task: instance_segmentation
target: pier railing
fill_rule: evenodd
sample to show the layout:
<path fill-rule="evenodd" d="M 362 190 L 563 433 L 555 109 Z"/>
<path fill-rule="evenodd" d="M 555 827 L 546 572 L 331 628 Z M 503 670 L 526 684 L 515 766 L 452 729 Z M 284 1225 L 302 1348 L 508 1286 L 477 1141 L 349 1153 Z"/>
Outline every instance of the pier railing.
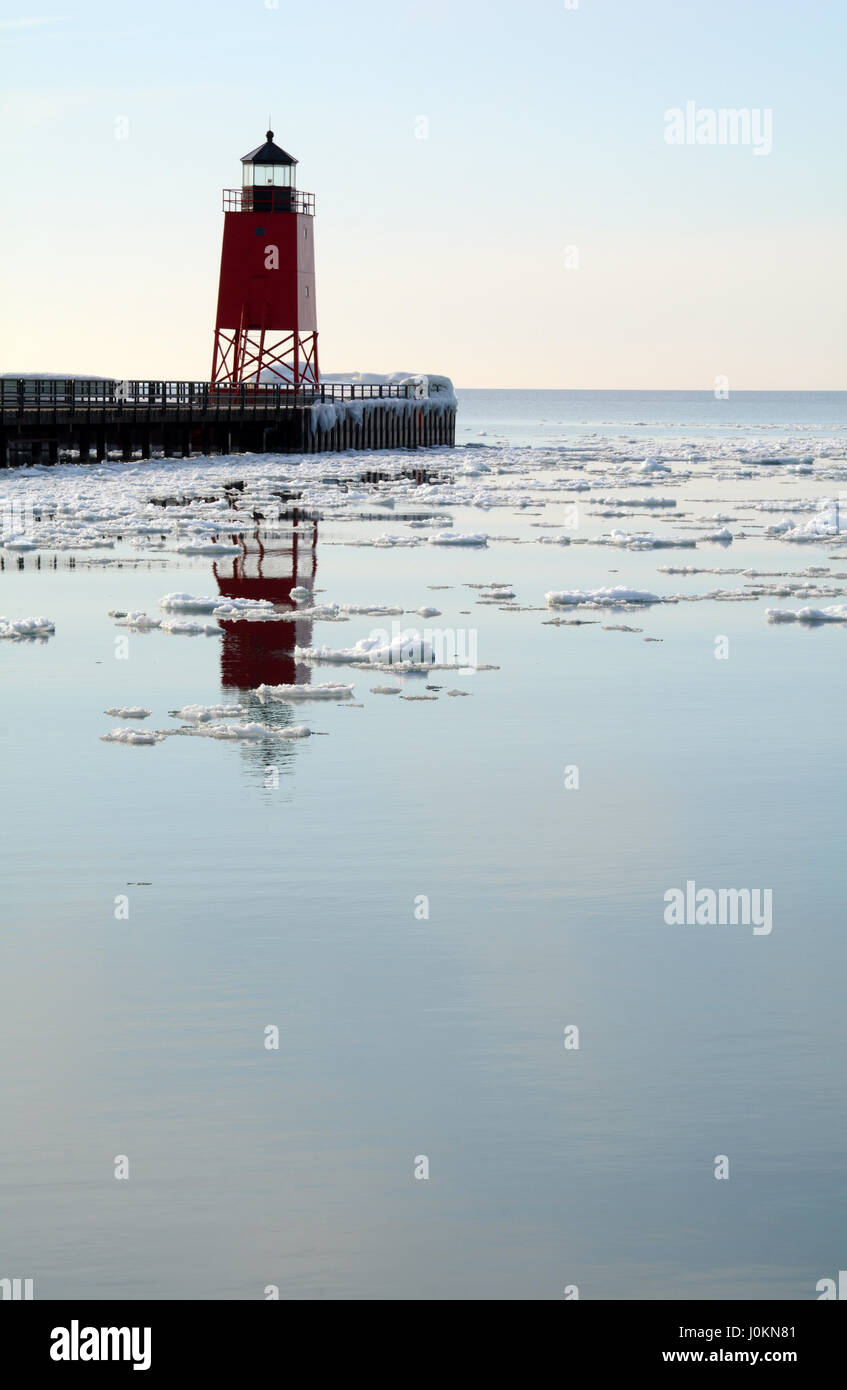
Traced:
<path fill-rule="evenodd" d="M 177 381 L 35 378 L 0 378 L 0 419 L 30 417 L 111 415 L 132 418 L 172 417 L 181 418 L 229 416 L 269 415 L 322 403 L 383 398 L 407 399 L 414 396 L 414 387 L 408 384 L 325 383 L 318 386 L 265 383 L 221 383 Z"/>

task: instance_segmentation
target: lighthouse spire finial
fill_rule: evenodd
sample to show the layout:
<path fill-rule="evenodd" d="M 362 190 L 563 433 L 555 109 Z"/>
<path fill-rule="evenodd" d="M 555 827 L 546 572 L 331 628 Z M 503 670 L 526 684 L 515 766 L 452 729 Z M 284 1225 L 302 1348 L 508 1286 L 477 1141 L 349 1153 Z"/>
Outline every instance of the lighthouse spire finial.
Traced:
<path fill-rule="evenodd" d="M 266 133 L 266 137 L 268 141 L 272 141 L 274 132 L 271 128 L 271 116 L 269 112 L 268 125 L 268 129 Z"/>

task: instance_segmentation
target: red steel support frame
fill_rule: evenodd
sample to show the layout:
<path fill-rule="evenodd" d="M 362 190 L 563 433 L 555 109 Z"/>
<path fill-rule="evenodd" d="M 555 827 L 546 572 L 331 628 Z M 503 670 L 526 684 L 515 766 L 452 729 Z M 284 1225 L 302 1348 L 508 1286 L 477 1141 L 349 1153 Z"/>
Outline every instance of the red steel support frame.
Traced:
<path fill-rule="evenodd" d="M 232 331 L 216 325 L 211 380 L 215 384 L 230 383 L 234 384 L 258 380 L 258 373 L 266 371 L 278 377 L 281 383 L 297 386 L 319 386 L 318 349 L 318 331 L 307 333 L 289 333 L 269 344 L 266 329 L 248 330 L 242 325 Z"/>

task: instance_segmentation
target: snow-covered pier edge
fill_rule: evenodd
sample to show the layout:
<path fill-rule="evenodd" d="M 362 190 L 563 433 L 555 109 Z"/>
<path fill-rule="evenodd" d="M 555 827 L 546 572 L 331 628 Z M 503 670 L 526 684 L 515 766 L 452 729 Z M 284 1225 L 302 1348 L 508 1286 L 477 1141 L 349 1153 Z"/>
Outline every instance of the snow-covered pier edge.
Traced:
<path fill-rule="evenodd" d="M 310 408 L 311 441 L 304 439 L 304 452 L 335 452 L 347 449 L 385 449 L 454 446 L 457 403 L 452 381 L 444 376 L 411 375 L 399 372 L 382 376 L 373 374 L 336 375 L 322 378 L 322 385 L 348 386 L 352 396 L 314 404 Z M 376 394 L 383 388 L 405 388 L 406 395 Z"/>
<path fill-rule="evenodd" d="M 274 377 L 244 383 L 123 380 L 52 375 L 0 377 L 0 467 L 112 458 L 131 459 L 241 453 L 305 453 L 432 448 L 454 445 L 457 402 L 452 383 L 447 377 L 396 373 L 380 376 L 356 373 L 293 386 Z"/>

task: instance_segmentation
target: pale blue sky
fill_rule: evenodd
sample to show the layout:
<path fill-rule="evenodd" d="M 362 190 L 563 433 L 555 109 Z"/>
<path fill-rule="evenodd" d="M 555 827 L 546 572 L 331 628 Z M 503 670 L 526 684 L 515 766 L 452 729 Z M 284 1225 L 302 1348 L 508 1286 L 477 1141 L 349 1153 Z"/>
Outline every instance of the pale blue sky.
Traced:
<path fill-rule="evenodd" d="M 299 185 L 316 194 L 317 299 L 324 370 L 420 370 L 447 373 L 463 386 L 710 387 L 720 374 L 735 388 L 845 387 L 845 76 L 847 8 L 843 0 L 652 0 L 583 0 L 572 10 L 561 0 L 429 0 L 424 4 L 332 0 L 183 4 L 46 3 L 43 11 L 5 0 L 0 7 L 0 150 L 5 198 L 0 228 L 1 370 L 66 370 L 130 376 L 206 377 L 209 371 L 222 222 L 220 189 L 240 183 L 240 156 L 262 139 L 270 111 L 277 140 L 300 159 Z M 701 107 L 771 108 L 774 152 L 756 157 L 751 147 L 668 146 L 664 112 L 688 101 Z M 129 137 L 115 138 L 124 116 Z"/>

